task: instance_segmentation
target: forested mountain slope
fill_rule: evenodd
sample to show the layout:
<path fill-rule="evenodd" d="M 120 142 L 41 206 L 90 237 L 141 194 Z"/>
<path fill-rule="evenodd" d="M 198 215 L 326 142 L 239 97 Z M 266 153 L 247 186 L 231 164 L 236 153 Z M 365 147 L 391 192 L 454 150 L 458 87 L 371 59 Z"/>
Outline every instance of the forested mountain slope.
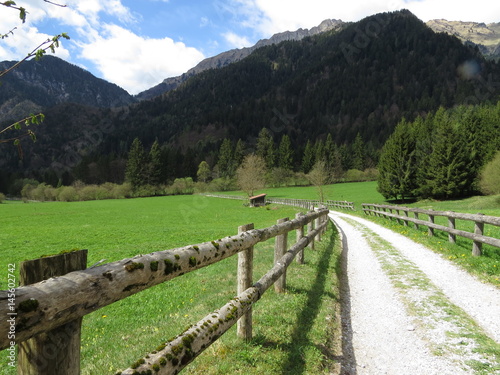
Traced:
<path fill-rule="evenodd" d="M 329 133 L 337 145 L 352 144 L 358 133 L 368 148 L 376 154 L 401 118 L 413 119 L 442 107 L 448 108 L 460 104 L 473 104 L 497 101 L 500 66 L 493 61 L 485 61 L 478 49 L 465 46 L 456 38 L 443 33 L 436 33 L 407 10 L 372 16 L 344 28 L 298 41 L 288 41 L 258 49 L 245 59 L 221 69 L 205 71 L 191 78 L 175 90 L 157 98 L 115 110 L 99 110 L 65 104 L 46 111 L 46 122 L 36 130 L 40 140 L 34 144 L 25 141 L 23 171 L 57 168 L 71 173 L 75 165 L 116 161 L 125 155 L 135 137 L 139 137 L 147 148 L 156 140 L 172 154 L 173 165 L 178 168 L 175 173 L 190 176 L 202 160 L 216 161 L 218 150 L 223 139 L 244 140 L 248 150 L 255 147 L 255 140 L 262 127 L 270 129 L 276 143 L 284 135 L 288 135 L 296 154 L 295 168 L 299 168 L 302 155 L 307 140 L 325 139 Z M 17 155 L 4 149 L 0 150 L 4 161 L 0 168 L 13 170 L 18 167 Z"/>
<path fill-rule="evenodd" d="M 134 98 L 123 89 L 102 79 L 97 78 L 87 71 L 53 56 L 46 56 L 38 61 L 34 59 L 23 63 L 0 79 L 1 86 L 0 93 L 0 121 L 16 120 L 30 114 L 42 111 L 46 108 L 62 103 L 70 102 L 97 107 L 114 107 L 128 105 L 134 102 Z M 0 71 L 4 71 L 14 65 L 13 61 L 0 62 Z"/>

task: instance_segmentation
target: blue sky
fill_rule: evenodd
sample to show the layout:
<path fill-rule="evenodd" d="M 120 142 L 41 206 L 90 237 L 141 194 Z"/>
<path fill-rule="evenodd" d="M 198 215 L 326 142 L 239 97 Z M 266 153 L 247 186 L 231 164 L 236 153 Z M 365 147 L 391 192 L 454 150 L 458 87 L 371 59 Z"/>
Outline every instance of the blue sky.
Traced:
<path fill-rule="evenodd" d="M 437 18 L 455 20 L 485 22 L 500 22 L 500 3 L 489 0 L 462 1 L 438 0 L 377 0 L 368 2 L 360 0 L 208 0 L 204 1 L 188 0 L 52 0 L 67 7 L 59 7 L 40 0 L 16 0 L 17 5 L 25 7 L 29 13 L 25 24 L 19 21 L 16 11 L 0 6 L 0 34 L 4 34 L 16 27 L 13 35 L 0 41 L 0 60 L 19 60 L 45 39 L 62 32 L 67 32 L 72 40 L 63 42 L 56 55 L 88 70 L 96 76 L 117 84 L 132 94 L 136 94 L 159 83 L 168 77 L 180 75 L 203 59 L 231 49 L 254 45 L 259 39 L 268 38 L 278 32 L 314 27 L 327 18 L 355 21 L 376 13 L 407 8 L 424 21 Z"/>

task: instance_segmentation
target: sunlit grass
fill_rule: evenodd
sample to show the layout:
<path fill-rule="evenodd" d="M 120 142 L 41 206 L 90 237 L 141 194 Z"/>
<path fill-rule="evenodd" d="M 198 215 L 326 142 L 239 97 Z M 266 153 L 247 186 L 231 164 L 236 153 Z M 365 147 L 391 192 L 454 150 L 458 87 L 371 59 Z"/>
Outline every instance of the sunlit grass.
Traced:
<path fill-rule="evenodd" d="M 6 270 L 8 264 L 76 248 L 89 249 L 88 266 L 102 259 L 108 262 L 160 250 L 208 241 L 235 234 L 241 224 L 253 223 L 257 229 L 274 225 L 277 219 L 285 217 L 293 218 L 297 210 L 291 207 L 271 205 L 259 208 L 247 208 L 239 201 L 192 196 L 80 202 L 14 203 L 0 205 L 0 268 Z M 255 306 L 254 339 L 251 343 L 242 343 L 236 340 L 234 330 L 225 334 L 220 342 L 205 352 L 185 373 L 209 373 L 204 370 L 208 365 L 212 373 L 224 374 L 228 368 L 237 373 L 276 373 L 282 373 L 283 368 L 295 367 L 318 373 L 318 368 L 327 368 L 331 361 L 317 348 L 327 348 L 335 321 L 333 317 L 327 320 L 337 296 L 334 269 L 338 251 L 330 232 L 323 245 L 318 246 L 318 250 L 306 253 L 306 266 L 293 264 L 289 272 L 289 292 L 278 296 L 271 289 Z M 224 304 L 236 295 L 236 256 L 154 287 L 103 308 L 83 318 L 81 374 L 115 374 L 118 370 L 129 367 L 133 362 Z M 273 240 L 255 247 L 255 280 L 262 276 L 273 264 Z M 0 374 L 14 375 L 16 370 L 3 365 L 0 369 Z M 304 324 L 311 324 L 307 335 L 297 334 Z M 304 354 L 290 338 L 304 337 L 296 342 L 304 348 Z M 0 353 L 0 361 L 7 364 L 5 351 Z M 5 289 L 6 278 L 0 278 L 0 289 Z M 317 307 L 313 310 L 308 310 L 312 301 Z M 290 352 L 297 354 L 297 359 L 291 358 Z"/>

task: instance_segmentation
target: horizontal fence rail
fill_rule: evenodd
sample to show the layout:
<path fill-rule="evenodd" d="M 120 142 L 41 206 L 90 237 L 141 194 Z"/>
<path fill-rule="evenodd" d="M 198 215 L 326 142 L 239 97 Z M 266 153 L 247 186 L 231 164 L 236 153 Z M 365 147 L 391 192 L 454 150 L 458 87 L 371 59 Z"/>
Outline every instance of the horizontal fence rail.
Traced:
<path fill-rule="evenodd" d="M 355 210 L 354 202 L 329 200 L 322 202 L 319 200 L 294 199 L 288 198 L 281 198 L 267 197 L 265 202 L 276 204 L 288 205 L 302 208 L 309 209 L 312 207 L 317 207 L 323 205 L 328 208 L 333 209 L 338 209 Z M 205 196 L 221 198 L 230 199 L 242 200 L 246 200 L 248 198 L 241 196 L 230 195 L 224 194 L 205 194 Z"/>
<path fill-rule="evenodd" d="M 500 239 L 484 236 L 484 224 L 487 224 L 500 227 L 500 217 L 491 216 L 480 214 L 474 214 L 460 213 L 449 211 L 438 211 L 387 205 L 371 204 L 363 203 L 362 208 L 366 215 L 374 215 L 397 219 L 399 221 L 403 221 L 406 226 L 410 221 L 417 227 L 422 225 L 427 227 L 429 236 L 434 236 L 434 230 L 439 230 L 449 233 L 449 242 L 455 243 L 457 235 L 466 238 L 473 240 L 472 254 L 475 256 L 480 256 L 482 252 L 482 244 L 487 244 L 495 247 L 500 248 Z M 456 219 L 474 222 L 474 233 L 456 229 Z M 448 220 L 448 226 L 439 225 L 434 223 L 435 217 L 446 217 Z M 419 217 L 420 214 L 428 216 L 428 220 L 421 220 Z M 408 215 L 413 212 L 414 218 Z M 401 211 L 404 215 L 399 215 Z"/>
<path fill-rule="evenodd" d="M 298 214 L 294 220 L 286 219 L 268 228 L 243 230 L 236 235 L 213 241 L 138 256 L 103 265 L 69 273 L 43 281 L 0 292 L 0 315 L 5 316 L 12 315 L 12 306 L 7 303 L 14 293 L 15 297 L 16 326 L 15 330 L 16 344 L 26 342 L 32 338 L 58 329 L 98 309 L 146 289 L 187 273 L 215 263 L 234 255 L 247 256 L 255 244 L 276 237 L 275 266 L 255 284 L 243 283 L 243 289 L 238 280 L 238 296 L 220 309 L 209 315 L 172 341 L 164 344 L 122 374 L 152 373 L 169 374 L 176 373 L 190 362 L 243 316 L 241 323 L 255 301 L 260 299 L 263 293 L 280 278 L 284 280 L 286 269 L 297 254 L 302 252 L 307 245 L 314 249 L 314 240 L 320 240 L 327 224 L 328 209 L 317 209 L 306 214 Z M 286 237 L 289 231 L 297 231 L 297 242 L 286 252 Z M 6 335 L 0 335 L 0 351 L 9 348 L 12 344 Z M 0 332 L 9 332 L 11 324 L 3 318 L 0 322 Z M 238 271 L 238 275 L 251 272 L 251 261 L 239 262 L 244 267 L 250 267 L 250 271 Z M 242 334 L 244 338 L 251 337 L 251 320 L 247 321 L 246 334 Z M 33 372 L 33 374 L 47 374 L 47 372 Z M 304 236 L 304 226 L 309 230 Z M 70 337 L 72 332 L 62 332 Z"/>
<path fill-rule="evenodd" d="M 320 233 L 325 229 L 328 222 L 324 214 L 322 224 L 307 235 L 303 237 L 289 249 L 261 279 L 219 309 L 208 315 L 174 339 L 164 344 L 138 361 L 139 366 L 134 366 L 123 371 L 120 375 L 131 375 L 151 372 L 162 375 L 176 374 L 212 344 L 250 310 L 253 304 L 259 300 L 266 291 L 282 277 L 297 254 L 305 248 Z"/>

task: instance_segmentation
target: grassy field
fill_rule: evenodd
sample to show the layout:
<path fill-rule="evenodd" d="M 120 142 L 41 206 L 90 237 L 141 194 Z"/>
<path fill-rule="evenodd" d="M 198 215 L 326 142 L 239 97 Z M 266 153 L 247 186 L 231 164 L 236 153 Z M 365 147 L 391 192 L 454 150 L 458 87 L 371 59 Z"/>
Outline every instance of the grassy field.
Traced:
<path fill-rule="evenodd" d="M 0 205 L 0 269 L 7 271 L 7 264 L 77 248 L 89 250 L 88 266 L 103 259 L 109 262 L 137 255 L 216 239 L 237 233 L 238 225 L 254 222 L 256 228 L 271 226 L 280 218 L 294 216 L 297 209 L 273 205 L 263 208 L 245 208 L 241 201 L 193 196 L 168 197 L 64 203 L 60 202 L 26 204 L 15 202 Z M 270 290 L 254 308 L 254 339 L 248 343 L 238 342 L 233 328 L 184 371 L 188 374 L 329 374 L 334 367 L 340 329 L 336 316 L 338 309 L 338 276 L 340 252 L 335 233 L 331 228 L 317 250 L 307 252 L 305 266 L 292 265 L 288 272 L 288 292 L 279 296 Z M 236 261 L 234 257 L 147 290 L 88 315 L 84 319 L 82 338 L 82 374 L 113 374 L 126 367 L 149 351 L 233 298 L 236 292 Z M 370 218 L 426 245 L 492 284 L 500 286 L 500 250 L 485 246 L 483 257 L 471 257 L 471 241 L 457 239 L 457 245 L 449 245 L 446 234 L 436 231 L 436 237 L 428 238 L 426 228 L 404 227 L 396 222 L 371 216 Z M 330 185 L 325 187 L 326 199 L 354 201 L 358 210 L 354 214 L 365 216 L 360 210 L 361 203 L 387 203 L 377 191 L 375 182 Z M 468 199 L 444 202 L 428 201 L 410 204 L 420 207 L 500 216 L 500 199 L 496 197 L 474 197 Z M 256 246 L 255 281 L 271 267 L 273 260 L 273 240 Z M 275 188 L 262 191 L 273 197 L 317 199 L 318 195 L 314 187 Z M 500 238 L 500 232 L 487 226 L 486 234 Z M 2 365 L 0 374 L 13 375 L 15 371 Z M 0 352 L 0 363 L 6 363 L 6 352 Z M 6 278 L 0 277 L 0 289 L 5 289 Z"/>
<path fill-rule="evenodd" d="M 0 269 L 7 271 L 7 264 L 77 248 L 89 249 L 88 266 L 102 259 L 110 262 L 139 254 L 208 241 L 235 234 L 239 225 L 253 222 L 257 229 L 275 224 L 278 218 L 294 217 L 296 210 L 290 207 L 270 206 L 263 208 L 249 208 L 236 201 L 196 196 L 177 196 L 172 197 L 63 203 L 59 202 L 26 204 L 14 202 L 0 205 Z M 335 315 L 338 298 L 337 272 L 339 253 L 334 234 L 331 229 L 317 250 L 307 252 L 305 266 L 292 265 L 288 272 L 288 292 L 278 296 L 271 290 L 263 296 L 254 309 L 254 340 L 248 343 L 238 342 L 233 328 L 184 371 L 193 374 L 219 374 L 234 373 L 257 374 L 287 373 L 291 374 L 328 373 L 333 364 L 335 330 L 339 329 Z M 126 367 L 145 354 L 224 304 L 236 295 L 236 256 L 213 265 L 152 288 L 89 314 L 84 319 L 82 334 L 82 374 L 113 374 Z M 254 280 L 258 280 L 273 264 L 273 240 L 256 246 Z M 1 365 L 0 374 L 15 375 L 15 370 Z M 7 363 L 5 351 L 0 353 L 0 363 Z M 5 289 L 6 279 L 0 277 L 0 289 Z"/>

